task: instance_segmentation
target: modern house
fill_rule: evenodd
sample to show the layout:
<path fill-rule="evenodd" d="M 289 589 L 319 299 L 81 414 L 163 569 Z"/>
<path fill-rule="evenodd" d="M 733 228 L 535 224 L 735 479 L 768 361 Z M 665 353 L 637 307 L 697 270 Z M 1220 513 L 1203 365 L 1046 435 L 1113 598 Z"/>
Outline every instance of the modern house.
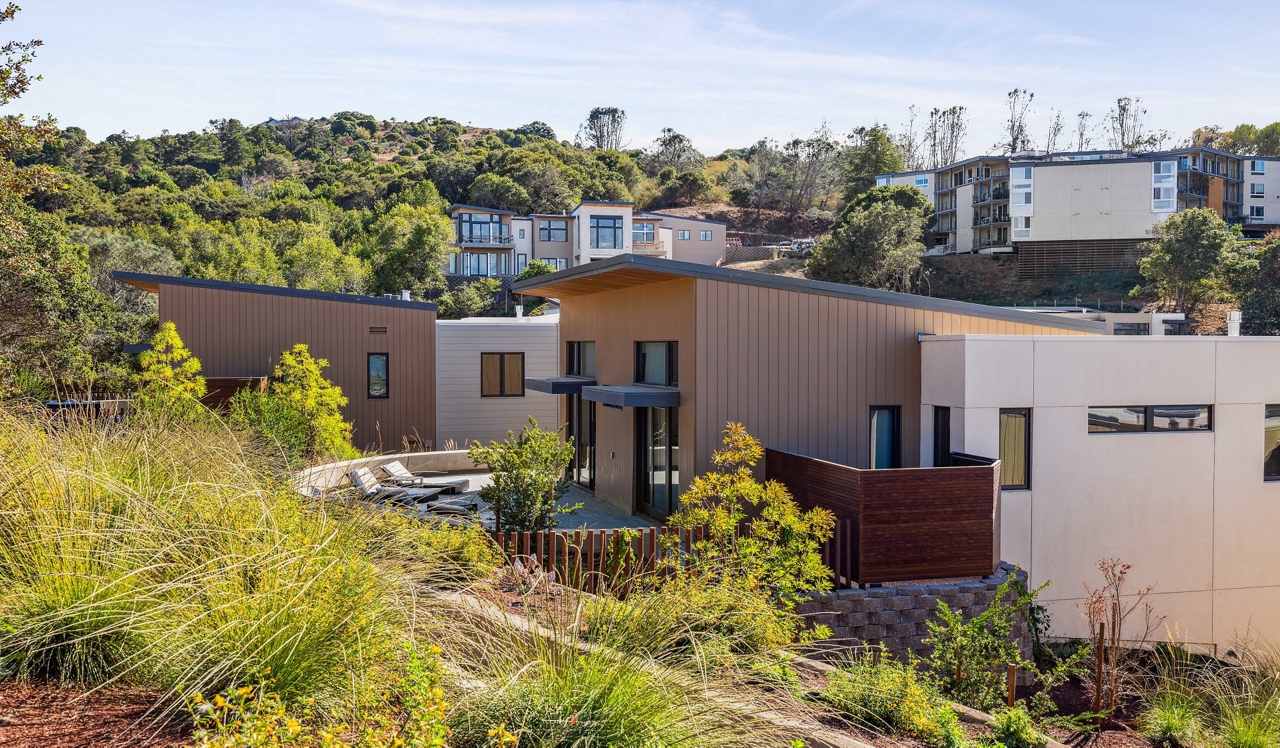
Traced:
<path fill-rule="evenodd" d="M 919 425 L 921 465 L 930 465 L 940 449 L 1001 457 L 1002 470 L 1001 513 L 1002 558 L 1029 571 L 1032 586 L 1053 580 L 1040 597 L 1050 608 L 1055 634 L 1078 637 L 1088 630 L 1080 609 L 1086 586 L 1099 587 L 1098 560 L 1115 557 L 1131 565 L 1129 593 L 1153 585 L 1150 601 L 1180 637 L 1223 653 L 1250 634 L 1280 641 L 1280 552 L 1272 537 L 1280 517 L 1280 338 L 1185 336 L 1087 337 L 980 335 L 929 336 L 921 340 L 922 387 Z"/>
<path fill-rule="evenodd" d="M 199 359 L 212 395 L 221 400 L 255 380 L 271 375 L 281 353 L 299 343 L 307 344 L 312 356 L 329 361 L 324 377 L 340 387 L 350 401 L 343 414 L 354 425 L 353 441 L 358 447 L 389 451 L 430 449 L 436 445 L 436 304 L 423 302 L 148 274 L 115 272 L 114 279 L 159 295 L 159 320 L 173 322 L 188 349 Z"/>
<path fill-rule="evenodd" d="M 513 284 L 513 291 L 559 299 L 562 367 L 559 377 L 530 377 L 527 388 L 562 396 L 562 413 L 578 451 L 572 474 L 580 485 L 620 509 L 661 517 L 677 508 L 680 490 L 690 475 L 705 472 L 727 421 L 740 421 L 769 448 L 859 468 L 915 467 L 919 464 L 920 335 L 963 333 L 1066 335 L 1102 334 L 1103 323 L 633 255 L 622 255 Z"/>
<path fill-rule="evenodd" d="M 554 430 L 561 424 L 557 397 L 525 388 L 525 378 L 555 376 L 559 370 L 558 315 L 514 318 L 485 317 L 438 321 L 436 329 L 436 435 L 440 449 L 461 448 L 474 441 L 485 443 L 506 439 L 509 430 L 518 432 L 533 416 L 542 428 Z"/>
<path fill-rule="evenodd" d="M 1280 160 L 1257 160 L 1209 148 L 1185 148 L 1140 154 L 1123 151 L 1095 151 L 1075 153 L 1022 152 L 1008 156 L 978 156 L 937 169 L 877 176 L 877 185 L 914 185 L 933 199 L 937 214 L 936 243 L 930 254 L 1017 252 L 1021 278 L 1040 278 L 1063 272 L 1091 272 L 1130 268 L 1137 262 L 1139 244 L 1150 239 L 1150 229 L 1174 212 L 1199 207 L 1211 207 L 1227 221 L 1242 223 L 1248 231 L 1260 234 L 1280 222 L 1280 182 L 1265 181 L 1279 179 Z"/>
<path fill-rule="evenodd" d="M 454 276 L 491 276 L 504 277 L 518 275 L 532 259 L 545 260 L 560 270 L 626 253 L 714 265 L 723 258 L 726 245 L 726 223 L 639 210 L 630 202 L 584 201 L 567 214 L 522 216 L 510 211 L 460 204 L 451 205 L 448 212 L 454 223 L 455 236 L 454 249 L 448 261 L 447 274 Z"/>

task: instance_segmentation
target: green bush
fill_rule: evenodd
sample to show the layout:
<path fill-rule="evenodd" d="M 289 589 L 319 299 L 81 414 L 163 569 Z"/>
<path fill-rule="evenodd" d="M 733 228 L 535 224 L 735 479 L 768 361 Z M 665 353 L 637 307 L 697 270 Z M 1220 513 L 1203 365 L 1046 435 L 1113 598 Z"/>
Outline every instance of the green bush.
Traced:
<path fill-rule="evenodd" d="M 991 727 L 993 737 L 996 742 L 1006 748 L 1030 748 L 1045 744 L 1046 738 L 1037 730 L 1033 719 L 1024 706 L 1016 704 L 1014 707 L 998 711 L 993 715 L 995 720 Z"/>
<path fill-rule="evenodd" d="M 470 448 L 469 456 L 475 464 L 487 467 L 492 473 L 492 483 L 480 490 L 480 497 L 489 503 L 500 521 L 502 530 L 529 531 L 554 527 L 557 523 L 554 516 L 557 512 L 571 512 L 578 507 L 557 506 L 568 487 L 565 471 L 573 457 L 573 441 L 561 441 L 563 426 L 557 431 L 545 431 L 539 428 L 536 420 L 531 417 L 519 435 L 509 431 L 505 442 L 491 442 L 487 448 L 476 441 Z"/>
<path fill-rule="evenodd" d="M 149 349 L 141 354 L 139 360 L 141 371 L 138 377 L 138 390 L 134 399 L 134 406 L 141 411 L 181 418 L 196 417 L 206 412 L 198 400 L 207 393 L 204 378 L 200 376 L 201 364 L 185 346 L 172 322 L 165 322 L 153 337 Z"/>
<path fill-rule="evenodd" d="M 1204 729 L 1199 707 L 1195 700 L 1184 694 L 1169 692 L 1157 694 L 1149 700 L 1138 720 L 1138 724 L 1141 734 L 1160 748 L 1191 748 L 1201 743 Z"/>
<path fill-rule="evenodd" d="M 918 671 L 912 664 L 895 661 L 887 655 L 876 658 L 868 655 L 859 657 L 844 664 L 835 672 L 829 673 L 826 687 L 822 694 L 822 699 L 858 723 L 876 731 L 903 732 L 917 737 L 929 745 L 944 748 L 959 748 L 966 742 L 957 716 L 927 674 Z"/>

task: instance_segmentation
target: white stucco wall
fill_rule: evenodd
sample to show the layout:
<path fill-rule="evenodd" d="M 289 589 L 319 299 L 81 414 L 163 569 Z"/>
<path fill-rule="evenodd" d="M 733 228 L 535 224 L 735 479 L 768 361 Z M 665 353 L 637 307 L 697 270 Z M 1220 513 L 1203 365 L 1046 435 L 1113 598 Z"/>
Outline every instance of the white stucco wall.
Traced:
<path fill-rule="evenodd" d="M 1274 539 L 1280 524 L 1280 482 L 1263 481 L 1264 406 L 1280 402 L 1280 338 L 1172 337 L 1086 337 L 936 336 L 922 341 L 922 405 L 952 407 L 952 450 L 998 456 L 998 414 L 1001 407 L 1032 407 L 1031 489 L 1002 493 L 1002 557 L 1028 570 L 1033 584 L 1054 581 L 1042 595 L 1052 613 L 1054 634 L 1077 636 L 1086 631 L 1081 609 L 1085 585 L 1099 586 L 1098 560 L 1116 557 L 1132 565 L 1129 590 L 1154 585 L 1150 600 L 1189 641 L 1224 651 L 1248 632 L 1280 642 L 1280 545 Z M 1089 434 L 1087 427 L 1088 406 L 1195 405 L 1213 405 L 1212 432 Z M 921 418 L 929 427 L 920 454 L 932 458 L 932 407 L 924 407 Z"/>
<path fill-rule="evenodd" d="M 584 264 L 593 259 L 602 259 L 630 252 L 631 248 L 633 225 L 633 203 L 618 204 L 596 203 L 584 202 L 570 214 L 577 219 L 572 226 L 575 233 L 575 239 L 573 249 L 575 264 Z M 623 218 L 622 229 L 623 247 L 614 249 L 593 249 L 590 245 L 590 219 L 590 217 L 619 217 Z"/>
<path fill-rule="evenodd" d="M 509 429 L 518 432 L 532 415 L 543 428 L 555 429 L 560 425 L 557 396 L 526 390 L 523 397 L 481 397 L 481 352 L 525 353 L 525 377 L 550 377 L 559 374 L 559 348 L 558 315 L 527 318 L 475 318 L 437 322 L 436 338 L 437 442 L 443 446 L 451 438 L 459 449 L 475 439 L 485 443 L 505 439 Z"/>
<path fill-rule="evenodd" d="M 1146 161 L 1130 162 L 1100 160 L 1085 162 L 1056 162 L 1036 165 L 1034 169 L 1034 213 L 1030 241 L 1048 241 L 1146 238 L 1155 218 L 1152 208 L 1152 164 Z"/>

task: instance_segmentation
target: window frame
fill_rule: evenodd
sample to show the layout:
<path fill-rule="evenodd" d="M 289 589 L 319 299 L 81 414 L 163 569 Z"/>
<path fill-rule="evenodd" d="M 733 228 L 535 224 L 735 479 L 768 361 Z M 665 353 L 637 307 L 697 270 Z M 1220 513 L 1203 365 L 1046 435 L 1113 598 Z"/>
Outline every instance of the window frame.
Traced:
<path fill-rule="evenodd" d="M 512 398 L 525 396 L 525 353 L 514 351 L 500 351 L 494 352 L 487 351 L 481 352 L 480 367 L 480 398 Z M 498 380 L 499 394 L 486 394 L 484 383 L 484 362 L 486 356 L 499 356 Z M 518 393 L 507 393 L 505 387 L 507 379 L 506 372 L 507 358 L 510 356 L 518 356 L 520 363 L 520 389 Z"/>
<path fill-rule="evenodd" d="M 1261 205 L 1249 205 L 1250 211 L 1249 218 L 1265 218 L 1265 206 Z"/>
<path fill-rule="evenodd" d="M 566 376 L 595 376 L 595 340 L 590 341 L 566 341 Z M 591 371 L 587 373 L 585 364 L 587 360 L 586 356 L 587 346 L 590 346 L 591 356 L 590 354 Z"/>
<path fill-rule="evenodd" d="M 588 220 L 589 236 L 589 249 L 621 250 L 626 248 L 624 235 L 625 221 L 623 216 L 603 215 L 601 216 L 590 216 Z M 612 236 L 611 246 L 602 246 L 601 239 L 606 233 Z"/>
<path fill-rule="evenodd" d="M 700 230 L 700 241 L 713 241 L 713 232 L 710 230 Z"/>
<path fill-rule="evenodd" d="M 1134 405 L 1100 406 L 1086 406 L 1086 428 L 1088 428 L 1088 414 L 1095 410 L 1143 410 L 1143 428 L 1138 429 L 1107 431 L 1101 430 L 1093 431 L 1088 429 L 1087 434 L 1135 434 L 1214 433 L 1215 427 L 1214 405 L 1209 402 L 1200 404 L 1176 405 L 1167 404 L 1138 406 Z M 1155 410 L 1165 408 L 1181 408 L 1205 408 L 1208 418 L 1207 428 L 1183 429 L 1161 429 L 1155 428 Z"/>
<path fill-rule="evenodd" d="M 681 241 L 691 241 L 691 230 L 687 229 L 677 229 L 677 239 Z"/>
<path fill-rule="evenodd" d="M 1032 466 L 1032 408 L 1002 408 L 998 410 L 1000 416 L 1009 415 L 1020 415 L 1024 417 L 1023 430 L 1023 442 L 1025 446 L 1024 465 L 1024 480 L 1020 483 L 1006 483 L 1006 474 L 1003 468 L 1005 461 L 1002 455 L 1000 459 L 1002 465 L 1000 490 L 1031 490 Z M 1000 420 L 1001 432 L 998 437 L 1002 449 L 1004 444 L 1003 419 Z"/>
<path fill-rule="evenodd" d="M 1266 183 L 1256 183 L 1250 182 L 1250 199 L 1264 199 L 1266 194 L 1265 191 Z"/>
<path fill-rule="evenodd" d="M 656 222 L 646 221 L 633 221 L 632 235 L 633 243 L 656 243 L 657 237 L 657 226 Z"/>
<path fill-rule="evenodd" d="M 390 390 L 389 385 L 389 352 L 368 352 L 366 355 L 366 391 L 367 399 L 376 400 L 382 400 L 389 399 Z M 373 394 L 373 380 L 372 363 L 376 357 L 381 357 L 384 368 L 384 392 L 380 395 Z"/>
<path fill-rule="evenodd" d="M 951 408 L 947 406 L 935 406 L 933 408 L 933 467 L 952 467 L 951 452 Z M 945 439 L 939 438 L 945 431 Z"/>
<path fill-rule="evenodd" d="M 1276 418 L 1280 418 L 1280 405 L 1274 404 L 1266 404 L 1264 407 L 1264 450 L 1266 444 L 1266 436 L 1267 432 L 1266 421 L 1268 418 L 1273 417 L 1271 414 L 1274 410 Z M 1263 458 L 1263 478 L 1264 482 L 1280 482 L 1280 466 L 1277 466 L 1277 472 L 1273 474 L 1267 474 L 1268 454 L 1264 451 Z M 1280 452 L 1280 444 L 1272 451 L 1275 452 Z"/>
<path fill-rule="evenodd" d="M 868 469 L 898 469 L 902 467 L 901 457 L 902 453 L 902 438 L 901 405 L 873 405 L 869 407 L 868 434 Z M 875 455 L 875 415 L 878 411 L 890 413 L 892 418 L 893 432 L 890 459 L 891 465 L 887 468 L 876 468 L 874 461 Z"/>
<path fill-rule="evenodd" d="M 568 220 L 540 219 L 538 223 L 539 241 L 563 243 L 568 241 Z M 561 235 L 564 238 L 554 238 Z"/>
<path fill-rule="evenodd" d="M 636 341 L 634 351 L 634 383 L 657 386 L 678 387 L 679 383 L 678 369 L 679 365 L 678 354 L 678 341 L 649 340 L 647 341 Z M 665 344 L 665 383 L 648 382 L 644 378 L 644 364 L 642 356 L 643 346 L 647 344 Z"/>

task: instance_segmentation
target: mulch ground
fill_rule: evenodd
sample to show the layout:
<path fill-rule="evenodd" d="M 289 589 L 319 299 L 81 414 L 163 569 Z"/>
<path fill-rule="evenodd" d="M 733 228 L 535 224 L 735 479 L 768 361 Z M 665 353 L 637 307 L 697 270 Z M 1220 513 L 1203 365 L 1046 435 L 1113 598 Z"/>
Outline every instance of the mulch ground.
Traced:
<path fill-rule="evenodd" d="M 106 746 L 126 746 L 141 748 L 174 748 L 189 744 L 190 727 L 180 724 L 157 726 L 148 712 L 157 699 L 155 694 L 119 687 L 91 692 L 39 683 L 21 683 L 10 680 L 0 680 L 0 746 L 43 748 L 98 748 Z"/>

